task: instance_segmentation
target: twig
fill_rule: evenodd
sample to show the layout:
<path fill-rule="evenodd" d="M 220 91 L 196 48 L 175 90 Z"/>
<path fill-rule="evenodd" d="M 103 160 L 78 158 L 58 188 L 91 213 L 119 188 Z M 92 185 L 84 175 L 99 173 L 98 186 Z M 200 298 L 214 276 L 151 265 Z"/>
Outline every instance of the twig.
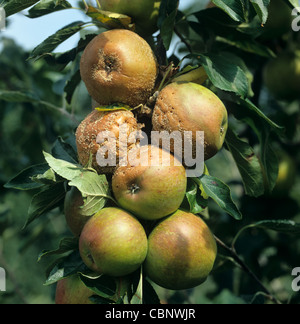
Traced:
<path fill-rule="evenodd" d="M 217 237 L 215 235 L 215 238 L 218 244 L 227 251 L 229 252 L 232 257 L 243 270 L 244 271 L 258 283 L 263 290 L 267 295 L 266 296 L 273 302 L 278 305 L 279 305 L 283 304 L 274 296 L 272 294 L 255 274 L 244 262 L 239 256 L 235 250 L 235 249 L 228 246 L 221 240 Z"/>
<path fill-rule="evenodd" d="M 174 29 L 175 34 L 179 37 L 179 38 L 185 45 L 190 53 L 193 53 L 192 47 L 190 45 L 186 40 L 180 33 L 177 28 L 176 26 Z"/>

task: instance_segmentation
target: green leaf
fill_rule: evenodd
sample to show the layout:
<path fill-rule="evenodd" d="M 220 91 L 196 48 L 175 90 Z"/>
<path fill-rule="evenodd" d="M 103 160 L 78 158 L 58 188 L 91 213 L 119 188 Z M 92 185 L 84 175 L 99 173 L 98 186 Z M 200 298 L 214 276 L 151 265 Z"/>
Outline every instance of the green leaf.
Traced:
<path fill-rule="evenodd" d="M 270 3 L 271 0 L 250 0 L 250 1 L 255 9 L 263 25 L 264 24 L 265 24 L 267 20 L 268 16 L 268 7 Z"/>
<path fill-rule="evenodd" d="M 248 143 L 242 140 L 229 128 L 227 132 L 226 139 L 226 144 L 234 159 L 236 163 L 242 178 L 246 194 L 250 196 L 257 197 L 263 195 L 264 193 L 263 173 L 260 164 L 259 160 L 251 147 Z"/>
<path fill-rule="evenodd" d="M 74 186 L 80 191 L 82 195 L 85 199 L 85 203 L 82 209 L 82 213 L 87 216 L 90 216 L 104 207 L 108 199 L 114 200 L 110 194 L 110 189 L 105 175 L 99 175 L 93 170 L 89 169 L 85 169 L 80 166 L 60 159 L 56 159 L 51 155 L 45 152 L 44 153 L 45 158 L 51 168 L 59 175 L 63 178 L 69 181 L 69 186 Z"/>
<path fill-rule="evenodd" d="M 77 21 L 66 26 L 59 30 L 54 34 L 50 36 L 34 49 L 31 53 L 29 59 L 38 59 L 45 55 L 49 54 L 50 53 L 58 46 L 66 40 L 78 32 L 83 28 L 84 22 L 78 21 Z"/>
<path fill-rule="evenodd" d="M 38 2 L 40 1 L 38 0 L 10 0 L 9 2 L 4 5 L 4 8 L 6 13 L 6 17 L 10 16 L 23 10 L 33 5 Z"/>
<path fill-rule="evenodd" d="M 227 185 L 220 180 L 214 177 L 207 175 L 202 175 L 199 179 L 204 189 L 205 193 L 215 201 L 219 206 L 221 208 L 227 213 L 237 220 L 242 220 L 242 215 L 235 203 L 233 202 L 230 189 Z"/>
<path fill-rule="evenodd" d="M 140 272 L 138 285 L 133 295 L 133 296 L 130 301 L 130 304 L 143 304 L 143 275 L 142 268 L 141 266 Z"/>
<path fill-rule="evenodd" d="M 28 13 L 27 17 L 31 18 L 35 18 L 43 16 L 54 12 L 57 11 L 65 9 L 72 8 L 71 4 L 68 1 L 64 0 L 55 0 L 57 1 L 49 0 L 41 0 L 40 2 L 31 8 L 28 12 Z"/>
<path fill-rule="evenodd" d="M 9 102 L 16 102 L 14 103 L 21 102 L 28 102 L 32 103 L 40 101 L 39 100 L 39 99 L 34 93 L 27 91 L 14 91 L 4 90 L 0 90 L 0 100 L 3 100 Z"/>
<path fill-rule="evenodd" d="M 300 224 L 295 222 L 291 220 L 264 220 L 258 222 L 254 224 L 252 224 L 252 227 L 257 227 L 265 229 L 267 229 L 283 233 L 290 234 L 300 234 Z"/>
<path fill-rule="evenodd" d="M 49 168 L 48 163 L 43 163 L 45 164 L 40 164 L 31 166 L 22 171 L 18 174 L 12 179 L 4 185 L 5 188 L 12 189 L 25 190 L 29 190 L 36 189 L 42 187 L 42 183 L 34 182 L 32 179 L 32 177 L 42 174 L 44 174 Z"/>
<path fill-rule="evenodd" d="M 47 273 L 47 278 L 45 282 L 45 285 L 50 285 L 55 283 L 60 280 L 77 273 L 84 273 L 88 271 L 87 267 L 85 265 L 82 260 L 78 250 L 76 250 L 64 257 L 60 258 L 53 263 L 47 270 L 48 274 Z"/>
<path fill-rule="evenodd" d="M 202 194 L 199 185 L 195 182 L 192 179 L 188 178 L 188 181 L 186 193 L 186 200 L 188 204 L 188 208 L 191 213 L 197 214 L 203 211 L 206 206 L 207 208 L 207 201 L 206 199 L 202 197 Z"/>
<path fill-rule="evenodd" d="M 72 237 L 71 238 L 67 237 L 69 238 L 64 238 L 61 240 L 58 248 L 54 250 L 50 250 L 42 251 L 39 256 L 38 258 L 38 262 L 42 260 L 45 257 L 53 255 L 59 255 L 74 251 L 74 250 L 78 249 L 78 238 Z"/>
<path fill-rule="evenodd" d="M 65 191 L 63 183 L 59 183 L 57 184 L 43 187 L 42 190 L 33 196 L 28 212 L 28 217 L 24 226 L 25 229 L 28 225 L 32 222 L 44 214 L 57 207 L 61 204 L 65 196 Z"/>
<path fill-rule="evenodd" d="M 243 22 L 245 21 L 244 12 L 243 8 L 242 1 L 230 0 L 212 0 L 213 3 L 225 12 L 234 20 L 239 22 Z"/>
<path fill-rule="evenodd" d="M 86 14 L 94 20 L 95 20 L 110 28 L 119 28 L 134 29 L 134 25 L 132 24 L 132 20 L 129 16 L 122 14 L 107 11 L 101 10 L 92 6 L 88 6 L 86 13 Z"/>
<path fill-rule="evenodd" d="M 244 64 L 241 59 L 232 53 L 225 52 L 220 54 L 200 55 L 200 60 L 209 78 L 214 85 L 221 90 L 233 92 L 237 94 L 242 97 L 246 97 L 248 93 L 249 87 L 249 82 L 247 77 L 244 71 Z M 236 64 L 232 64 L 233 61 Z"/>
<path fill-rule="evenodd" d="M 102 275 L 95 277 L 88 276 L 86 275 L 80 274 L 80 277 L 84 284 L 96 294 L 102 297 L 102 298 L 109 299 L 110 302 L 114 302 L 113 298 L 116 293 L 117 287 L 115 279 L 106 275 Z"/>

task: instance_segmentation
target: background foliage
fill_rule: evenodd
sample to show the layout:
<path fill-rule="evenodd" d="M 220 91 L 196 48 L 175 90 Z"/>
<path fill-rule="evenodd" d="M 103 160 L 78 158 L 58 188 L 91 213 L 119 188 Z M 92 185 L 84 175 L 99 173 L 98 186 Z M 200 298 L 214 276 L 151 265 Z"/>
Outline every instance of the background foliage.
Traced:
<path fill-rule="evenodd" d="M 161 62 L 167 68 L 171 62 L 181 69 L 187 66 L 203 66 L 209 78 L 206 83 L 224 102 L 230 114 L 230 128 L 223 151 L 206 163 L 211 176 L 191 181 L 186 203 L 193 212 L 200 212 L 218 239 L 219 254 L 213 273 L 202 286 L 186 291 L 173 292 L 154 286 L 161 301 L 168 303 L 300 303 L 300 294 L 292 291 L 292 269 L 299 266 L 300 245 L 299 172 L 296 173 L 290 186 L 279 194 L 271 193 L 278 175 L 278 163 L 284 154 L 288 154 L 294 162 L 298 172 L 300 159 L 299 99 L 288 101 L 277 100 L 268 90 L 263 82 L 262 71 L 269 60 L 287 49 L 297 50 L 300 34 L 290 30 L 283 35 L 266 39 L 262 35 L 264 31 L 261 26 L 267 21 L 269 1 L 213 1 L 219 8 L 205 9 L 205 5 L 195 4 L 185 12 L 177 10 L 177 1 L 165 0 L 162 4 L 159 21 L 160 33 L 152 42 Z M 50 275 L 49 265 L 65 252 L 72 250 L 74 241 L 62 239 L 72 236 L 66 226 L 62 211 L 65 183 L 61 178 L 74 182 L 75 175 L 66 176 L 63 165 L 58 165 L 55 158 L 71 163 L 75 162 L 74 131 L 77 125 L 91 109 L 90 99 L 79 77 L 79 60 L 82 51 L 95 32 L 88 31 L 92 21 L 99 28 L 98 32 L 119 26 L 120 21 L 108 17 L 90 5 L 86 14 L 92 18 L 90 23 L 75 22 L 51 36 L 29 53 L 25 52 L 9 39 L 2 39 L 3 44 L 0 59 L 0 112 L 1 116 L 0 141 L 1 188 L 0 195 L 0 265 L 7 271 L 7 293 L 0 293 L 0 303 L 53 303 L 55 285 L 42 285 L 56 280 Z M 29 20 L 59 10 L 66 10 L 72 6 L 68 1 L 11 1 L 3 1 L 8 16 L 34 5 L 28 12 Z M 64 53 L 55 53 L 56 47 L 75 33 L 80 33 L 81 38 L 77 46 Z M 198 184 L 202 185 L 206 194 L 210 197 L 205 208 Z M 40 176 L 33 181 L 24 181 L 30 176 Z M 77 6 L 84 10 L 84 2 L 78 2 Z M 44 174 L 51 166 L 53 174 Z M 285 1 L 292 6 L 298 5 L 292 1 Z M 52 153 L 52 157 L 42 153 Z"/>

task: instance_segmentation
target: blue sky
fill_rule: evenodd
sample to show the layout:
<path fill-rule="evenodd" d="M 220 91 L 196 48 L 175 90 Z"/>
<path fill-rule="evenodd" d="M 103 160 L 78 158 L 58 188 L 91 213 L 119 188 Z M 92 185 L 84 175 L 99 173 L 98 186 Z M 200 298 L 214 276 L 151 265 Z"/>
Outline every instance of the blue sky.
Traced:
<path fill-rule="evenodd" d="M 5 31 L 0 31 L 0 36 L 13 38 L 17 43 L 27 50 L 31 50 L 39 44 L 49 36 L 55 33 L 59 29 L 77 20 L 86 21 L 90 21 L 90 18 L 88 17 L 78 9 L 69 9 L 53 13 L 39 18 L 31 19 L 25 16 L 26 11 L 12 16 L 8 18 L 10 23 Z M 59 46 L 54 52 L 62 52 L 74 47 L 77 43 L 79 39 L 79 35 L 77 34 Z M 183 9 L 196 0 L 181 0 L 180 6 Z M 203 0 L 205 3 L 207 0 Z"/>

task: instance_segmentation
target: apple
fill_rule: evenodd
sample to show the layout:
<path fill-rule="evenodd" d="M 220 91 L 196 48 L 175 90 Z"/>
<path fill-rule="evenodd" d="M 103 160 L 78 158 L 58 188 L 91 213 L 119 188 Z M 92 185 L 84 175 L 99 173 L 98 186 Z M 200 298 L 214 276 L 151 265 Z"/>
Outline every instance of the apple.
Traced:
<path fill-rule="evenodd" d="M 77 274 L 65 278 L 57 282 L 55 298 L 55 304 L 93 304 L 89 297 L 96 294 L 85 285 Z"/>
<path fill-rule="evenodd" d="M 79 242 L 79 249 L 81 257 L 87 267 L 97 273 L 118 277 L 124 276 L 133 272 L 139 268 L 143 262 L 146 256 L 148 246 L 146 233 L 140 222 L 133 216 L 127 212 L 119 208 L 112 207 L 108 207 L 101 210 L 92 217 L 85 225 L 81 234 Z"/>
<path fill-rule="evenodd" d="M 136 25 L 137 32 L 143 36 L 151 35 L 158 29 L 157 24 L 159 9 L 161 1 L 153 0 L 99 0 L 102 10 L 113 12 L 126 15 L 131 17 Z"/>
<path fill-rule="evenodd" d="M 137 34 L 131 31 L 122 29 L 114 29 L 102 33 L 96 36 L 86 47 L 81 58 L 80 65 L 80 69 L 81 77 L 90 95 L 95 101 L 101 105 L 108 105 L 116 103 L 120 103 L 135 107 L 146 102 L 151 95 L 155 85 L 158 72 L 158 67 L 155 55 L 147 42 Z"/>
<path fill-rule="evenodd" d="M 160 92 L 153 113 L 152 122 L 154 131 L 166 131 L 170 133 L 177 131 L 181 132 L 188 131 L 192 131 L 192 146 L 194 152 L 196 144 L 196 131 L 204 131 L 204 158 L 207 160 L 212 157 L 222 148 L 225 138 L 228 126 L 228 116 L 226 108 L 220 99 L 210 90 L 198 84 L 190 82 L 175 82 L 168 85 Z M 184 162 L 184 157 L 181 158 Z"/>
<path fill-rule="evenodd" d="M 279 170 L 277 179 L 272 195 L 278 197 L 282 197 L 287 196 L 290 190 L 293 186 L 295 182 L 297 173 L 297 169 L 295 161 L 293 160 L 291 156 L 286 153 L 287 152 L 280 152 L 279 163 Z"/>
<path fill-rule="evenodd" d="M 81 193 L 76 187 L 72 187 L 66 194 L 65 200 L 64 203 L 64 212 L 67 224 L 74 236 L 79 237 L 82 230 L 85 224 L 88 220 L 90 217 L 84 215 L 82 212 L 81 208 L 84 204 L 84 202 Z"/>
<path fill-rule="evenodd" d="M 211 272 L 213 268 L 217 253 L 217 246 L 213 235 L 208 227 L 202 219 L 194 214 L 179 210 L 172 215 L 163 219 L 153 230 L 150 234 L 148 240 L 148 251 L 144 266 L 145 274 L 156 284 L 164 288 L 174 290 L 190 289 L 203 283 Z"/>
<path fill-rule="evenodd" d="M 108 111 L 104 112 L 98 110 L 94 110 L 81 122 L 77 129 L 75 134 L 79 163 L 84 166 L 88 165 L 91 157 L 92 167 L 100 174 L 108 174 L 113 173 L 119 161 L 120 153 L 122 154 L 122 149 L 129 149 L 135 144 L 127 143 L 124 145 L 120 145 L 120 126 L 124 125 L 127 127 L 126 132 L 128 136 L 138 130 L 139 127 L 135 118 L 131 111 L 121 110 Z M 113 152 L 114 156 L 113 157 L 112 165 L 101 165 L 98 163 L 97 154 L 100 149 L 104 150 L 103 155 Z M 100 140 L 100 135 L 106 132 L 112 132 L 109 134 L 113 137 Z M 103 157 L 108 159 L 108 155 Z"/>
<path fill-rule="evenodd" d="M 292 20 L 292 8 L 291 10 L 284 0 L 271 0 L 268 9 L 268 18 L 266 24 L 265 24 L 263 33 L 261 37 L 263 39 L 271 39 L 275 38 L 280 37 L 292 30 L 291 26 Z"/>
<path fill-rule="evenodd" d="M 300 98 L 300 51 L 290 52 L 285 51 L 279 54 L 276 58 L 269 61 L 264 68 L 263 74 L 264 82 L 267 88 L 274 97 L 280 100 L 286 100 L 291 101 Z"/>
<path fill-rule="evenodd" d="M 185 168 L 182 165 L 174 156 L 158 147 L 151 145 L 135 149 L 135 155 L 139 157 L 140 161 L 123 166 L 119 166 L 114 173 L 112 180 L 112 190 L 117 201 L 121 207 L 131 212 L 139 218 L 149 220 L 155 220 L 166 216 L 177 210 L 183 201 L 186 192 L 187 180 Z M 151 157 L 158 157 L 161 159 L 156 163 L 152 163 Z"/>

